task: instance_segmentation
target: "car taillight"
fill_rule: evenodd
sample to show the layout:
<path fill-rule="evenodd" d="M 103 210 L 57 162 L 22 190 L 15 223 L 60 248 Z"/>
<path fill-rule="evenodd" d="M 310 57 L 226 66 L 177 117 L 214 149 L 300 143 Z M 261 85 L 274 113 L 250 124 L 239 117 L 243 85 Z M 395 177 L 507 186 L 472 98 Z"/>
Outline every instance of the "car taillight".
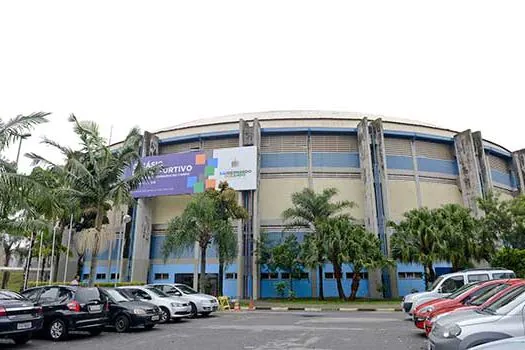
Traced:
<path fill-rule="evenodd" d="M 76 301 L 72 301 L 68 303 L 67 306 L 70 311 L 79 312 L 80 312 L 80 304 Z"/>
<path fill-rule="evenodd" d="M 43 308 L 41 307 L 37 307 L 36 310 L 36 312 L 38 315 L 42 315 L 43 313 Z"/>
<path fill-rule="evenodd" d="M 7 316 L 7 313 L 5 308 L 0 306 L 0 317 Z"/>
<path fill-rule="evenodd" d="M 110 308 L 109 306 L 109 302 L 106 302 L 105 305 L 105 311 L 108 312 L 109 312 Z"/>

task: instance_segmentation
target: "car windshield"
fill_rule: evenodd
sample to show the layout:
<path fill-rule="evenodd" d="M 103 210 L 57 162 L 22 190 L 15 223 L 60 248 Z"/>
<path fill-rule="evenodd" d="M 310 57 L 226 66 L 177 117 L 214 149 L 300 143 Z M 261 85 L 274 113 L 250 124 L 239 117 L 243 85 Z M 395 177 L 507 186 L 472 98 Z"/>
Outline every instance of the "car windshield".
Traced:
<path fill-rule="evenodd" d="M 482 294 L 478 297 L 468 302 L 469 305 L 480 306 L 482 305 L 492 297 L 501 291 L 508 287 L 508 285 L 507 284 L 503 284 L 495 287 L 487 291 L 483 294 Z"/>
<path fill-rule="evenodd" d="M 169 295 L 165 293 L 154 287 L 146 287 L 146 289 L 154 294 L 159 297 L 163 298 L 170 297 Z"/>
<path fill-rule="evenodd" d="M 105 291 L 110 297 L 112 299 L 117 303 L 129 301 L 131 300 L 121 292 L 115 289 L 105 289 Z"/>
<path fill-rule="evenodd" d="M 480 282 L 477 282 L 473 283 L 467 284 L 461 287 L 457 290 L 451 294 L 446 297 L 448 299 L 454 299 L 460 296 L 466 292 L 472 289 L 478 285 L 479 283 Z"/>
<path fill-rule="evenodd" d="M 182 293 L 187 294 L 197 294 L 198 292 L 191 288 L 185 285 L 179 284 L 180 285 L 176 285 L 176 286 Z"/>
<path fill-rule="evenodd" d="M 2 291 L 0 291 L 0 300 L 14 300 L 12 299 L 19 300 L 23 300 L 24 298 L 20 295 L 16 293 L 4 290 Z"/>
<path fill-rule="evenodd" d="M 522 302 L 524 298 L 525 292 L 525 286 L 521 286 L 516 288 L 497 300 L 481 310 L 483 312 L 491 314 L 497 314 L 502 315 L 506 314 L 512 310 L 518 304 Z"/>
<path fill-rule="evenodd" d="M 441 280 L 442 282 L 444 278 L 445 277 L 441 276 L 435 280 L 427 289 L 427 291 L 431 291 L 435 289 L 441 282 Z"/>

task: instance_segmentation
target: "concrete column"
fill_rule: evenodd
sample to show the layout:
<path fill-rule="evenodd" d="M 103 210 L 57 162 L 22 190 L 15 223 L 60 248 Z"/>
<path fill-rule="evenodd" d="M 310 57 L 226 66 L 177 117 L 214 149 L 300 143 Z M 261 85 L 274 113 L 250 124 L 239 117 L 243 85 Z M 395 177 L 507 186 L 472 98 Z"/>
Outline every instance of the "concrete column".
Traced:
<path fill-rule="evenodd" d="M 254 118 L 253 125 L 253 143 L 257 148 L 257 178 L 256 189 L 253 193 L 253 214 L 252 221 L 253 243 L 252 270 L 252 296 L 255 301 L 260 297 L 259 278 L 259 265 L 257 262 L 257 244 L 260 238 L 259 192 L 260 180 L 260 157 L 261 135 L 261 130 L 259 121 Z"/>
<path fill-rule="evenodd" d="M 137 200 L 137 207 L 134 220 L 134 230 L 130 238 L 132 246 L 132 254 L 130 255 L 131 263 L 131 267 L 130 280 L 135 281 L 147 282 L 149 265 L 152 224 L 152 216 L 151 199 L 147 198 L 142 198 Z M 145 131 L 143 137 L 141 155 L 146 156 L 157 155 L 159 148 L 159 140 L 157 136 Z M 124 271 L 123 275 L 128 274 Z"/>
<path fill-rule="evenodd" d="M 307 136 L 307 170 L 308 188 L 312 190 L 314 189 L 313 178 L 312 143 L 310 131 Z M 324 276 L 318 276 L 318 269 L 314 268 L 310 270 L 311 280 L 311 294 L 313 298 L 318 297 L 318 279 L 322 279 Z"/>
<path fill-rule="evenodd" d="M 525 194 L 525 149 L 523 149 L 512 153 L 513 172 L 517 181 L 517 186 L 520 194 Z"/>
<path fill-rule="evenodd" d="M 471 131 L 467 130 L 454 136 L 455 151 L 459 170 L 459 182 L 463 200 L 465 206 L 471 209 L 474 215 L 478 217 L 481 215 L 477 202 L 477 199 L 483 195 L 481 179 L 479 175 L 480 173 Z"/>
<path fill-rule="evenodd" d="M 239 300 L 244 297 L 244 255 L 244 229 L 242 220 L 238 220 L 237 225 L 237 241 L 238 253 L 236 261 L 237 267 L 237 290 L 236 295 Z M 249 131 L 249 127 L 246 121 L 245 122 L 242 118 L 239 122 L 239 147 L 244 146 L 245 138 L 245 134 Z M 240 206 L 244 206 L 243 197 L 243 193 L 238 191 L 238 202 Z"/>
<path fill-rule="evenodd" d="M 421 188 L 420 184 L 418 167 L 417 154 L 416 144 L 415 140 L 411 140 L 411 150 L 413 163 L 414 175 L 414 179 L 416 187 L 416 194 L 417 204 L 420 209 L 422 206 L 422 197 Z"/>
<path fill-rule="evenodd" d="M 478 165 L 479 175 L 481 183 L 482 192 L 484 196 L 492 192 L 493 188 L 493 184 L 492 180 L 491 169 L 489 161 L 485 153 L 481 132 L 480 131 L 472 133 L 472 136 L 476 158 Z"/>

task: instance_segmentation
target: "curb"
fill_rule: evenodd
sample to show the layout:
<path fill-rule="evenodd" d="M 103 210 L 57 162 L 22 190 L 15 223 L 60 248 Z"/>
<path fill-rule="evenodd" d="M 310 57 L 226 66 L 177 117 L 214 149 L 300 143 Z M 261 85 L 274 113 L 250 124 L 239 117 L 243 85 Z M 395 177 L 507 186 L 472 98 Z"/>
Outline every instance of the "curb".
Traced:
<path fill-rule="evenodd" d="M 317 312 L 400 312 L 403 310 L 400 308 L 334 308 L 332 309 L 312 307 L 274 307 L 260 306 L 256 306 L 253 310 L 249 310 L 249 307 L 241 307 L 241 311 L 252 311 L 256 310 L 261 311 L 294 311 Z"/>

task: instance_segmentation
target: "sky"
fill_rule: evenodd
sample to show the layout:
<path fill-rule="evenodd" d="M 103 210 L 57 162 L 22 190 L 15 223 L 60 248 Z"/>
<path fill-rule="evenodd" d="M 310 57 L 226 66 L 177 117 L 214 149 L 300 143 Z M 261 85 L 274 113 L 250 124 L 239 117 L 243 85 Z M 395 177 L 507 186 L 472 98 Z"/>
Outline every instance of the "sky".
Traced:
<path fill-rule="evenodd" d="M 4 119 L 41 110 L 53 113 L 48 124 L 38 127 L 22 145 L 22 153 L 35 152 L 56 159 L 56 155 L 38 143 L 44 134 L 66 145 L 75 145 L 75 139 L 67 119 L 70 114 L 99 123 L 102 134 L 108 136 L 113 125 L 112 142 L 122 140 L 133 125 L 151 131 L 192 120 L 234 113 L 304 109 L 349 111 L 419 120 L 460 131 L 467 129 L 480 130 L 485 138 L 512 150 L 524 148 L 525 98 L 524 3 L 519 1 L 316 1 L 96 1 L 0 1 L 0 118 Z M 20 169 L 28 169 L 30 161 L 21 157 Z M 15 159 L 17 147 L 12 147 L 6 156 Z"/>

